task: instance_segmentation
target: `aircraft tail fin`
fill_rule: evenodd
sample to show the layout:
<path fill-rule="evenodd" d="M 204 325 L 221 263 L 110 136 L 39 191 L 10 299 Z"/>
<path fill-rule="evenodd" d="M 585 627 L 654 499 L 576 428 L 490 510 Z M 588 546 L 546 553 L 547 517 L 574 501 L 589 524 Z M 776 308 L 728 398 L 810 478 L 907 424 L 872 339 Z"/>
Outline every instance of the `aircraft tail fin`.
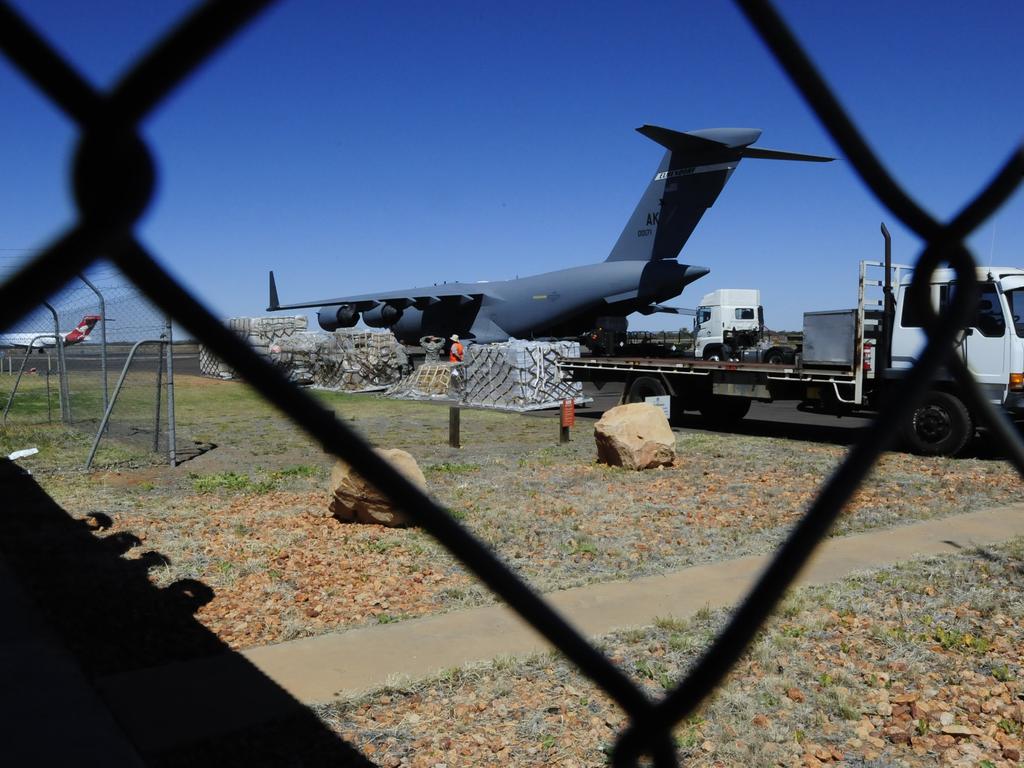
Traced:
<path fill-rule="evenodd" d="M 85 315 L 77 326 L 64 336 L 64 344 L 67 345 L 78 343 L 84 341 L 90 334 L 95 326 L 101 319 L 101 315 Z"/>
<path fill-rule="evenodd" d="M 707 209 L 714 203 L 741 159 L 748 158 L 827 162 L 833 158 L 749 147 L 762 135 L 760 129 L 738 128 L 723 128 L 681 132 L 657 126 L 645 125 L 636 130 L 664 147 L 666 151 L 654 177 L 648 186 L 606 261 L 675 259 Z"/>
<path fill-rule="evenodd" d="M 272 270 L 269 273 L 269 304 L 266 311 L 276 311 L 280 308 L 280 304 L 274 274 Z"/>

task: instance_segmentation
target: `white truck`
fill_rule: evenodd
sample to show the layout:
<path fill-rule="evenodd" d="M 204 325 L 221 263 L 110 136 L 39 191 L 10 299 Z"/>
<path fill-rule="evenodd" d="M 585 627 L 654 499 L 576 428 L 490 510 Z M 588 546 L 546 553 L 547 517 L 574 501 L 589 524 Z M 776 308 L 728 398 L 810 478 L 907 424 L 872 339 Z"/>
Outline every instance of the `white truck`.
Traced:
<path fill-rule="evenodd" d="M 891 390 L 916 361 L 926 341 L 919 313 L 908 299 L 912 267 L 890 264 L 888 236 L 885 262 L 863 261 L 860 265 L 858 304 L 855 309 L 804 313 L 802 351 L 790 362 L 749 362 L 742 356 L 738 359 L 619 357 L 562 359 L 559 363 L 563 376 L 579 381 L 624 382 L 623 401 L 637 402 L 653 396 L 670 395 L 673 417 L 687 411 L 699 411 L 709 422 L 726 423 L 744 418 L 752 401 L 796 400 L 800 409 L 840 415 L 876 411 Z M 976 270 L 981 294 L 975 315 L 958 338 L 956 353 L 962 357 L 990 400 L 1016 418 L 1024 418 L 1024 269 L 1013 267 L 987 267 Z M 930 392 L 915 411 L 904 415 L 900 431 L 910 449 L 926 455 L 955 455 L 976 433 L 977 420 L 951 375 L 943 371 L 934 377 Z M 940 313 L 956 288 L 952 270 L 938 270 L 931 276 L 931 299 Z"/>
<path fill-rule="evenodd" d="M 758 289 L 720 289 L 704 295 L 695 311 L 694 324 L 694 355 L 705 360 L 744 360 L 748 362 L 794 363 L 796 348 L 770 344 L 765 337 L 764 312 Z"/>

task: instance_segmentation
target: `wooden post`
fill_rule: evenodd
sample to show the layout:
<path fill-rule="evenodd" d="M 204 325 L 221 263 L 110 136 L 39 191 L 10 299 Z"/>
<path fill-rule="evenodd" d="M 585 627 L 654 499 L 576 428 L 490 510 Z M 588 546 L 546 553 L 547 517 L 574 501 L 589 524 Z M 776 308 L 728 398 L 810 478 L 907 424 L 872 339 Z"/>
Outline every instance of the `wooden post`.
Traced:
<path fill-rule="evenodd" d="M 456 448 L 461 448 L 460 431 L 460 408 L 454 406 L 449 408 L 449 446 Z"/>
<path fill-rule="evenodd" d="M 561 405 L 560 414 L 560 445 L 570 441 L 570 428 L 574 426 L 575 418 L 575 405 L 573 400 L 563 400 Z"/>

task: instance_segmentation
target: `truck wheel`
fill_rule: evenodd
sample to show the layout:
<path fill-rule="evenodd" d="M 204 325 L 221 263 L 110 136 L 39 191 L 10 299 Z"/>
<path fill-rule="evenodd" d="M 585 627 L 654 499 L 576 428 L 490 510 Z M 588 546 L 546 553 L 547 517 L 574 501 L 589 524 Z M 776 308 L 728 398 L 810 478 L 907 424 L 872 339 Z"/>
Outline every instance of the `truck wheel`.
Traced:
<path fill-rule="evenodd" d="M 714 360 L 716 361 L 722 359 L 722 352 L 721 345 L 713 344 L 705 347 L 703 351 L 702 358 L 705 360 Z"/>
<path fill-rule="evenodd" d="M 708 402 L 699 409 L 703 418 L 712 425 L 723 426 L 729 426 L 743 419 L 750 409 L 751 402 L 748 398 L 722 395 L 713 395 Z"/>
<path fill-rule="evenodd" d="M 777 365 L 781 365 L 785 363 L 785 356 L 781 350 L 773 348 L 768 350 L 765 355 L 763 361 L 768 364 Z"/>
<path fill-rule="evenodd" d="M 662 381 L 654 377 L 648 376 L 641 376 L 634 379 L 631 383 L 629 387 L 626 399 L 626 403 L 643 403 L 647 397 L 662 396 L 668 394 Z"/>
<path fill-rule="evenodd" d="M 914 452 L 923 455 L 933 455 L 952 456 L 960 452 L 974 433 L 973 421 L 966 407 L 960 399 L 950 393 L 939 391 L 932 391 L 926 395 L 925 401 L 905 420 L 902 429 L 904 439 Z"/>

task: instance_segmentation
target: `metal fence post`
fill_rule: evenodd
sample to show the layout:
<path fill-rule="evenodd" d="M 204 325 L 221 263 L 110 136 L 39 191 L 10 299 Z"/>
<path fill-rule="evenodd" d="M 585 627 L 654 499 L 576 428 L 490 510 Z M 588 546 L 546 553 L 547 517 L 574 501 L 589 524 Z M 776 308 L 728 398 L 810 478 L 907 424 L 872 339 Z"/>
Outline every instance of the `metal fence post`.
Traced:
<path fill-rule="evenodd" d="M 52 409 L 50 384 L 51 366 L 51 360 L 49 352 L 46 352 L 46 358 L 47 362 L 45 378 L 47 411 L 47 422 L 48 424 L 52 423 Z"/>
<path fill-rule="evenodd" d="M 51 334 L 42 334 L 32 338 L 28 345 L 20 367 L 18 375 L 9 394 L 7 402 L 3 411 L 3 424 L 6 424 L 7 418 L 27 364 L 31 356 L 33 345 L 38 339 L 49 338 Z M 50 361 L 48 352 L 47 354 L 47 393 L 48 421 L 51 421 L 50 410 L 49 379 Z"/>
<path fill-rule="evenodd" d="M 109 401 L 108 384 L 107 354 L 106 317 L 105 300 L 103 294 L 97 289 L 95 285 L 82 274 L 79 274 L 79 279 L 96 294 L 99 304 L 101 343 L 101 373 L 103 385 L 103 406 L 105 411 Z"/>
<path fill-rule="evenodd" d="M 155 394 L 153 452 L 159 452 L 161 401 L 163 383 L 162 378 L 163 374 L 164 356 L 164 349 L 165 331 L 161 333 L 160 342 L 158 349 Z"/>
<path fill-rule="evenodd" d="M 168 342 L 166 346 L 167 390 L 168 449 L 169 462 L 171 467 L 176 466 L 176 438 L 175 415 L 174 385 L 173 350 L 173 335 L 171 318 L 168 316 L 166 320 L 166 335 Z"/>
<path fill-rule="evenodd" d="M 72 419 L 69 399 L 70 391 L 67 385 L 66 364 L 64 354 L 63 338 L 60 331 L 58 314 L 51 304 L 43 302 L 44 306 L 52 313 L 54 325 L 54 337 L 57 354 L 60 408 L 62 423 L 71 424 Z"/>
<path fill-rule="evenodd" d="M 144 339 L 135 343 L 129 352 L 109 403 L 105 411 L 98 428 L 85 465 L 86 470 L 90 469 L 101 439 L 107 428 L 109 419 L 128 374 L 130 367 L 139 348 L 145 344 L 162 344 L 163 340 Z"/>

